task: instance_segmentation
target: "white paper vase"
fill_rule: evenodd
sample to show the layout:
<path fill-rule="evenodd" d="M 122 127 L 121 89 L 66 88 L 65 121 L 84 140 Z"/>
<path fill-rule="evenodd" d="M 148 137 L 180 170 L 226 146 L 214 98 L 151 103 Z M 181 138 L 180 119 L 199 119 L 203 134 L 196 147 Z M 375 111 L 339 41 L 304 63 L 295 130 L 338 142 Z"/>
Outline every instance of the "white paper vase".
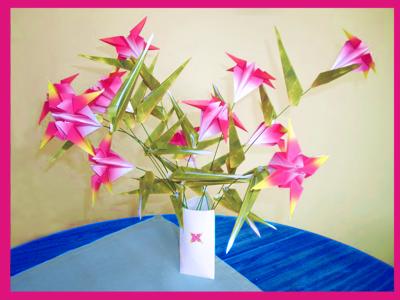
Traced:
<path fill-rule="evenodd" d="M 215 275 L 215 210 L 199 210 L 183 208 L 183 228 L 180 228 L 180 272 L 184 274 L 214 279 Z"/>

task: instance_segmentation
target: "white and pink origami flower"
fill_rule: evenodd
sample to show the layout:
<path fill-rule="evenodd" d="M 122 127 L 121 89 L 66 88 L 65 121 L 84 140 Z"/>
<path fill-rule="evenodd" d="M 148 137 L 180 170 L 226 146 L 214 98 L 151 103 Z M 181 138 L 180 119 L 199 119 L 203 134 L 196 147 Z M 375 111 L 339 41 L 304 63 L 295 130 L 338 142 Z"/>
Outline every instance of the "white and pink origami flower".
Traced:
<path fill-rule="evenodd" d="M 126 72 L 115 71 L 109 74 L 108 76 L 101 79 L 96 83 L 96 85 L 85 91 L 87 92 L 91 92 L 103 90 L 103 92 L 93 101 L 89 105 L 93 112 L 98 113 L 105 113 L 108 107 L 112 101 L 114 97 L 123 83 L 121 78 Z"/>
<path fill-rule="evenodd" d="M 54 83 L 53 85 L 57 93 L 58 99 L 60 94 L 75 94 L 75 92 L 72 87 L 71 85 L 72 81 L 79 75 L 78 73 L 63 79 L 58 83 Z M 52 101 L 48 101 L 50 100 L 48 99 L 44 102 L 39 120 L 39 126 L 43 120 L 47 115 L 49 112 L 58 110 L 57 106 L 61 100 L 57 101 L 55 100 L 57 99 L 52 99 Z M 50 95 L 47 95 L 47 99 L 49 96 Z"/>
<path fill-rule="evenodd" d="M 273 87 L 271 80 L 275 80 L 275 78 L 267 72 L 263 71 L 255 66 L 255 63 L 250 63 L 245 60 L 236 57 L 228 53 L 226 54 L 237 64 L 233 67 L 228 69 L 227 71 L 233 72 L 234 86 L 234 102 L 236 102 L 243 98 L 256 89 L 264 83 L 272 87 Z"/>
<path fill-rule="evenodd" d="M 345 31 L 345 33 L 348 38 L 341 50 L 332 68 L 333 69 L 344 67 L 355 64 L 357 64 L 360 66 L 355 71 L 364 72 L 365 75 L 367 75 L 370 69 L 375 70 L 375 63 L 369 50 L 367 45 L 362 41 L 360 39 Z"/>
<path fill-rule="evenodd" d="M 199 132 L 199 142 L 205 139 L 220 133 L 222 134 L 226 143 L 229 135 L 229 124 L 228 107 L 226 103 L 222 100 L 218 98 L 213 96 L 211 100 L 187 100 L 182 102 L 184 103 L 200 109 L 201 111 L 201 120 Z M 236 115 L 233 113 L 232 115 L 234 124 L 242 130 L 247 131 Z"/>
<path fill-rule="evenodd" d="M 282 152 L 285 148 L 285 142 L 282 137 L 286 134 L 287 130 L 284 126 L 278 123 L 273 124 L 268 126 L 263 121 L 258 127 L 251 137 L 247 143 L 249 145 L 253 145 L 253 144 L 257 145 L 272 146 L 278 145 Z"/>
<path fill-rule="evenodd" d="M 111 45 L 115 47 L 118 54 L 118 59 L 124 60 L 133 57 L 138 58 L 143 51 L 146 46 L 146 43 L 144 39 L 140 34 L 145 24 L 147 18 L 145 17 L 132 29 L 127 37 L 123 36 L 118 36 L 100 39 L 102 41 Z M 148 50 L 157 50 L 160 48 L 150 45 Z"/>
<path fill-rule="evenodd" d="M 111 145 L 112 137 L 109 133 L 101 142 L 98 148 L 94 148 L 94 155 L 89 155 L 89 160 L 92 164 L 91 163 L 91 167 L 94 173 L 91 179 L 92 197 L 92 203 L 93 205 L 98 191 L 103 183 L 107 188 L 107 189 L 111 190 L 111 183 L 120 177 L 133 170 L 134 166 L 125 160 L 120 156 L 116 153 L 111 150 Z"/>
<path fill-rule="evenodd" d="M 328 156 L 323 156 L 312 158 L 306 156 L 302 154 L 299 144 L 294 134 L 291 123 L 289 121 L 287 147 L 286 151 L 275 153 L 268 166 L 270 174 L 268 177 L 253 187 L 253 190 L 259 190 L 265 188 L 276 186 L 283 188 L 290 188 L 290 216 L 292 216 L 298 201 L 301 196 L 303 190 L 302 186 L 304 179 L 314 174 L 321 165 L 327 160 Z"/>
<path fill-rule="evenodd" d="M 88 105 L 102 93 L 102 90 L 89 93 L 85 93 L 80 95 L 76 95 L 72 93 L 68 86 L 70 82 L 67 81 L 62 88 L 51 83 L 48 84 L 48 98 L 44 105 L 44 112 L 41 114 L 45 116 L 49 111 L 54 119 L 54 121 L 49 122 L 41 143 L 40 148 L 42 148 L 54 137 L 64 141 L 69 141 L 78 146 L 89 154 L 93 154 L 91 143 L 84 138 L 86 136 L 98 129 L 102 126 Z"/>

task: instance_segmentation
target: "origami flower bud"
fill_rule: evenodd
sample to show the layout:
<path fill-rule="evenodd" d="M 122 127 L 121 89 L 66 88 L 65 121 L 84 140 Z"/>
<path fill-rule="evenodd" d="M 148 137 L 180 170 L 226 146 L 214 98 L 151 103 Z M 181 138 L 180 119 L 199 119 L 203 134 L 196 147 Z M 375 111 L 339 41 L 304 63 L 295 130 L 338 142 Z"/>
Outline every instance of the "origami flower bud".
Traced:
<path fill-rule="evenodd" d="M 169 144 L 185 147 L 188 146 L 188 142 L 187 141 L 184 133 L 183 130 L 178 130 L 173 136 L 169 142 Z M 197 132 L 199 131 L 199 127 L 194 127 L 195 131 Z"/>
<path fill-rule="evenodd" d="M 101 142 L 98 148 L 94 148 L 94 155 L 89 155 L 89 160 L 91 163 L 91 167 L 94 173 L 91 179 L 92 197 L 92 204 L 94 205 L 97 193 L 103 183 L 107 188 L 107 189 L 111 190 L 111 183 L 120 177 L 133 170 L 134 166 L 120 157 L 120 156 L 111 150 L 111 139 L 112 137 L 109 133 Z"/>
<path fill-rule="evenodd" d="M 234 102 L 238 101 L 250 93 L 264 83 L 272 87 L 273 87 L 271 81 L 276 79 L 268 73 L 257 68 L 254 63 L 250 63 L 244 60 L 227 53 L 227 54 L 237 65 L 227 70 L 233 72 L 234 86 Z"/>
<path fill-rule="evenodd" d="M 93 154 L 92 146 L 84 137 L 101 127 L 101 125 L 98 121 L 88 105 L 103 92 L 99 91 L 89 93 L 85 93 L 81 95 L 69 94 L 58 94 L 56 87 L 49 82 L 48 99 L 50 111 L 54 121 L 49 122 L 40 146 L 41 149 L 54 137 L 64 141 L 69 141 L 78 146 L 88 153 Z"/>
<path fill-rule="evenodd" d="M 71 85 L 72 81 L 79 75 L 78 73 L 63 79 L 58 83 L 49 83 L 47 98 L 43 105 L 41 114 L 38 123 L 40 124 L 49 112 L 58 111 L 57 105 L 61 102 L 60 95 L 63 94 L 75 94 L 75 93 Z"/>
<path fill-rule="evenodd" d="M 92 110 L 97 113 L 105 113 L 108 107 L 122 84 L 122 76 L 127 72 L 120 72 L 116 71 L 111 73 L 106 77 L 99 80 L 97 84 L 86 91 L 87 92 L 92 92 L 96 91 L 103 90 L 102 94 L 98 96 L 95 100 L 90 103 L 89 105 Z"/>
<path fill-rule="evenodd" d="M 287 131 L 285 127 L 278 123 L 273 124 L 269 126 L 262 122 L 258 127 L 251 137 L 247 144 L 251 145 L 255 144 L 256 145 L 260 145 L 271 146 L 278 145 L 283 152 L 285 147 L 285 142 L 282 136 L 286 134 Z"/>
<path fill-rule="evenodd" d="M 344 67 L 355 64 L 360 64 L 356 71 L 363 72 L 367 76 L 370 69 L 375 70 L 375 64 L 373 60 L 372 56 L 366 44 L 358 38 L 349 33 L 346 30 L 345 33 L 348 38 L 341 50 L 332 68 L 333 69 Z"/>
<path fill-rule="evenodd" d="M 270 173 L 268 177 L 254 186 L 253 190 L 259 190 L 265 188 L 276 186 L 283 188 L 290 188 L 290 216 L 292 216 L 298 201 L 301 196 L 303 190 L 302 186 L 304 179 L 314 174 L 321 165 L 326 161 L 328 157 L 324 156 L 313 158 L 308 157 L 302 154 L 301 151 L 300 146 L 294 134 L 291 123 L 289 121 L 288 132 L 288 139 L 286 151 L 275 153 L 268 166 Z"/>
<path fill-rule="evenodd" d="M 227 141 L 229 133 L 229 126 L 228 107 L 226 103 L 222 100 L 216 97 L 212 97 L 212 99 L 208 100 L 189 100 L 183 101 L 183 103 L 199 108 L 202 112 L 199 133 L 199 141 L 203 140 L 219 133 L 223 135 L 225 142 Z M 235 114 L 233 114 L 233 120 L 235 125 L 243 130 L 247 131 L 242 124 Z"/>
<path fill-rule="evenodd" d="M 131 57 L 138 58 L 146 46 L 146 43 L 144 39 L 140 34 L 145 24 L 147 18 L 145 17 L 132 29 L 127 37 L 122 36 L 118 36 L 106 38 L 100 40 L 111 45 L 115 47 L 118 54 L 118 58 L 123 60 L 131 58 Z M 149 50 L 157 50 L 158 48 L 150 44 Z"/>

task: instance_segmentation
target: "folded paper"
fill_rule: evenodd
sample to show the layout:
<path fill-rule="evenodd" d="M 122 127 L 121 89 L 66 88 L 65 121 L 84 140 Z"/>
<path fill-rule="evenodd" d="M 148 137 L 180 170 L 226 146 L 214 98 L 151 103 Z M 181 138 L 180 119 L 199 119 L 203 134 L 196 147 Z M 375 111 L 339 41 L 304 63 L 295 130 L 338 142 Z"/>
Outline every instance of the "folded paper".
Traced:
<path fill-rule="evenodd" d="M 112 134 L 107 134 L 105 138 L 101 142 L 98 148 L 94 148 L 94 155 L 89 155 L 89 160 L 91 163 L 91 167 L 94 173 L 91 179 L 92 193 L 92 203 L 94 203 L 97 193 L 101 185 L 105 185 L 111 191 L 111 183 L 120 177 L 131 171 L 134 167 L 133 165 L 126 161 L 120 156 L 116 153 L 111 150 L 111 146 Z"/>
<path fill-rule="evenodd" d="M 69 141 L 78 146 L 88 153 L 93 155 L 92 147 L 89 141 L 85 139 L 86 136 L 100 128 L 102 126 L 99 122 L 89 106 L 89 104 L 101 94 L 103 90 L 77 95 L 70 93 L 61 93 L 55 84 L 49 83 L 48 86 L 48 94 L 47 105 L 45 102 L 45 105 L 55 121 L 49 122 L 41 143 L 40 148 L 43 148 L 51 139 L 55 137 L 63 141 Z M 65 90 L 69 91 L 69 87 L 64 86 Z M 64 84 L 69 85 L 69 83 Z"/>
<path fill-rule="evenodd" d="M 207 201 L 201 201 L 201 197 L 193 197 L 187 201 L 190 208 L 183 208 L 183 228 L 180 228 L 180 272 L 184 274 L 214 279 L 215 275 L 215 210 L 207 210 Z M 198 208 L 200 203 L 200 209 Z"/>
<path fill-rule="evenodd" d="M 186 100 L 182 102 L 194 107 L 198 108 L 202 111 L 201 116 L 201 120 L 199 132 L 199 142 L 205 139 L 213 136 L 217 134 L 221 134 L 226 142 L 228 138 L 229 124 L 228 105 L 222 100 L 214 96 L 209 100 Z M 237 116 L 233 112 L 233 121 L 235 125 L 241 129 L 246 131 L 245 127 L 240 121 Z"/>
<path fill-rule="evenodd" d="M 345 33 L 348 39 L 343 46 L 332 68 L 335 69 L 344 67 L 355 64 L 357 64 L 360 66 L 355 71 L 364 72 L 365 75 L 367 75 L 370 69 L 375 70 L 375 63 L 370 52 L 368 47 L 362 40 L 346 31 Z"/>
<path fill-rule="evenodd" d="M 132 57 L 138 58 L 143 51 L 146 46 L 146 43 L 144 39 L 140 34 L 146 22 L 146 16 L 131 30 L 128 36 L 118 36 L 106 38 L 102 38 L 101 41 L 114 46 L 118 54 L 118 59 L 128 59 Z M 149 50 L 157 50 L 158 48 L 150 44 Z"/>
<path fill-rule="evenodd" d="M 256 89 L 264 83 L 272 87 L 273 87 L 271 80 L 275 79 L 272 75 L 256 67 L 254 63 L 250 63 L 245 60 L 236 57 L 228 53 L 227 54 L 236 64 L 235 66 L 228 69 L 228 71 L 233 72 L 234 86 L 234 101 L 236 102 L 243 98 Z"/>
<path fill-rule="evenodd" d="M 249 140 L 247 144 L 251 145 L 255 144 L 256 145 L 260 145 L 271 146 L 278 145 L 281 150 L 283 151 L 285 147 L 285 142 L 282 137 L 286 134 L 287 130 L 284 126 L 278 123 L 273 124 L 269 126 L 262 122 L 258 127 Z"/>
<path fill-rule="evenodd" d="M 327 160 L 328 156 L 322 156 L 313 158 L 303 155 L 301 151 L 300 146 L 295 136 L 291 123 L 289 121 L 288 132 L 288 139 L 286 151 L 275 153 L 268 166 L 270 175 L 253 187 L 253 190 L 258 190 L 269 187 L 277 186 L 281 188 L 290 188 L 290 215 L 292 216 L 298 201 L 301 195 L 303 190 L 302 186 L 304 179 L 314 174 L 321 165 Z"/>

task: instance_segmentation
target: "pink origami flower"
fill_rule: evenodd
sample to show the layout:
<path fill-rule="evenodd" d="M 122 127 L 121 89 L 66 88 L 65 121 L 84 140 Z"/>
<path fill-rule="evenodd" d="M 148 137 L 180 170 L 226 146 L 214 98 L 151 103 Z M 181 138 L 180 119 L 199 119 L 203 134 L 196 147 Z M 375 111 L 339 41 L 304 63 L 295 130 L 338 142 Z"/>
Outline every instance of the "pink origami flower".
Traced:
<path fill-rule="evenodd" d="M 273 87 L 271 81 L 276 79 L 268 73 L 258 68 L 256 68 L 255 63 L 250 63 L 242 59 L 240 59 L 228 53 L 227 54 L 237 65 L 227 70 L 233 72 L 234 84 L 234 102 L 238 101 L 250 93 L 264 83 L 272 87 Z"/>
<path fill-rule="evenodd" d="M 117 154 L 111 150 L 111 136 L 109 133 L 101 142 L 98 148 L 94 148 L 94 155 L 89 155 L 89 160 L 92 164 L 91 163 L 91 167 L 94 173 L 91 179 L 92 197 L 92 204 L 95 201 L 96 195 L 102 184 L 104 184 L 107 188 L 107 189 L 111 190 L 111 183 L 120 177 L 132 170 L 134 166 L 128 162 L 124 160 Z"/>
<path fill-rule="evenodd" d="M 184 134 L 183 130 L 178 130 L 173 136 L 169 142 L 169 144 L 185 147 L 188 146 L 188 143 Z M 196 132 L 199 132 L 199 128 L 201 127 L 196 127 L 194 128 Z"/>
<path fill-rule="evenodd" d="M 321 165 L 326 161 L 328 157 L 324 156 L 313 158 L 308 157 L 302 154 L 300 147 L 293 131 L 291 123 L 289 121 L 288 132 L 288 142 L 286 151 L 275 153 L 268 166 L 270 174 L 266 179 L 258 183 L 252 190 L 258 190 L 274 186 L 277 186 L 281 188 L 290 188 L 290 215 L 291 217 L 303 190 L 302 184 L 304 179 L 314 174 Z"/>
<path fill-rule="evenodd" d="M 95 100 L 90 103 L 89 105 L 92 110 L 97 113 L 105 113 L 108 107 L 121 86 L 123 82 L 121 78 L 127 72 L 120 72 L 116 71 L 111 73 L 107 76 L 98 81 L 96 85 L 85 91 L 87 92 L 91 92 L 103 90 L 102 94 L 98 96 Z"/>
<path fill-rule="evenodd" d="M 278 145 L 283 152 L 285 147 L 285 142 L 282 136 L 286 134 L 287 131 L 285 127 L 278 123 L 273 124 L 269 126 L 262 122 L 258 127 L 251 137 L 247 144 L 251 145 L 255 144 L 256 145 L 260 145 L 271 146 Z"/>
<path fill-rule="evenodd" d="M 48 93 L 47 106 L 54 120 L 54 121 L 49 122 L 40 146 L 42 148 L 54 137 L 64 141 L 69 141 L 75 144 L 90 154 L 93 154 L 92 146 L 84 137 L 101 127 L 101 125 L 98 121 L 88 105 L 103 92 L 99 91 L 78 95 L 67 93 L 58 93 L 56 86 L 49 82 L 48 89 Z"/>
<path fill-rule="evenodd" d="M 79 75 L 78 73 L 71 76 L 64 79 L 63 79 L 58 83 L 53 84 L 54 87 L 57 93 L 53 95 L 53 97 L 50 102 L 49 99 L 49 95 L 47 95 L 47 100 L 45 101 L 43 105 L 41 114 L 38 123 L 40 124 L 47 115 L 50 112 L 54 111 L 58 111 L 57 105 L 61 102 L 60 95 L 61 94 L 75 94 L 75 93 L 71 85 L 72 81 Z"/>
<path fill-rule="evenodd" d="M 363 72 L 366 76 L 371 68 L 375 71 L 375 64 L 373 60 L 372 56 L 366 44 L 358 38 L 349 33 L 346 30 L 345 33 L 348 38 L 341 50 L 332 68 L 335 69 L 348 66 L 354 64 L 360 64 L 356 71 Z"/>
<path fill-rule="evenodd" d="M 199 141 L 203 140 L 219 133 L 223 133 L 222 134 L 226 143 L 228 136 L 229 124 L 228 107 L 226 103 L 217 97 L 213 97 L 209 100 L 187 100 L 182 102 L 202 110 L 201 118 L 201 122 L 199 132 Z M 233 120 L 235 125 L 243 130 L 247 131 L 242 124 L 235 114 L 233 114 Z"/>
<path fill-rule="evenodd" d="M 118 36 L 106 38 L 100 40 L 111 45 L 115 47 L 118 54 L 118 58 L 123 60 L 128 59 L 131 57 L 138 58 L 144 49 L 146 45 L 144 38 L 140 34 L 145 24 L 147 18 L 145 17 L 132 29 L 127 37 L 122 36 Z M 150 44 L 149 50 L 158 50 L 158 48 Z"/>

